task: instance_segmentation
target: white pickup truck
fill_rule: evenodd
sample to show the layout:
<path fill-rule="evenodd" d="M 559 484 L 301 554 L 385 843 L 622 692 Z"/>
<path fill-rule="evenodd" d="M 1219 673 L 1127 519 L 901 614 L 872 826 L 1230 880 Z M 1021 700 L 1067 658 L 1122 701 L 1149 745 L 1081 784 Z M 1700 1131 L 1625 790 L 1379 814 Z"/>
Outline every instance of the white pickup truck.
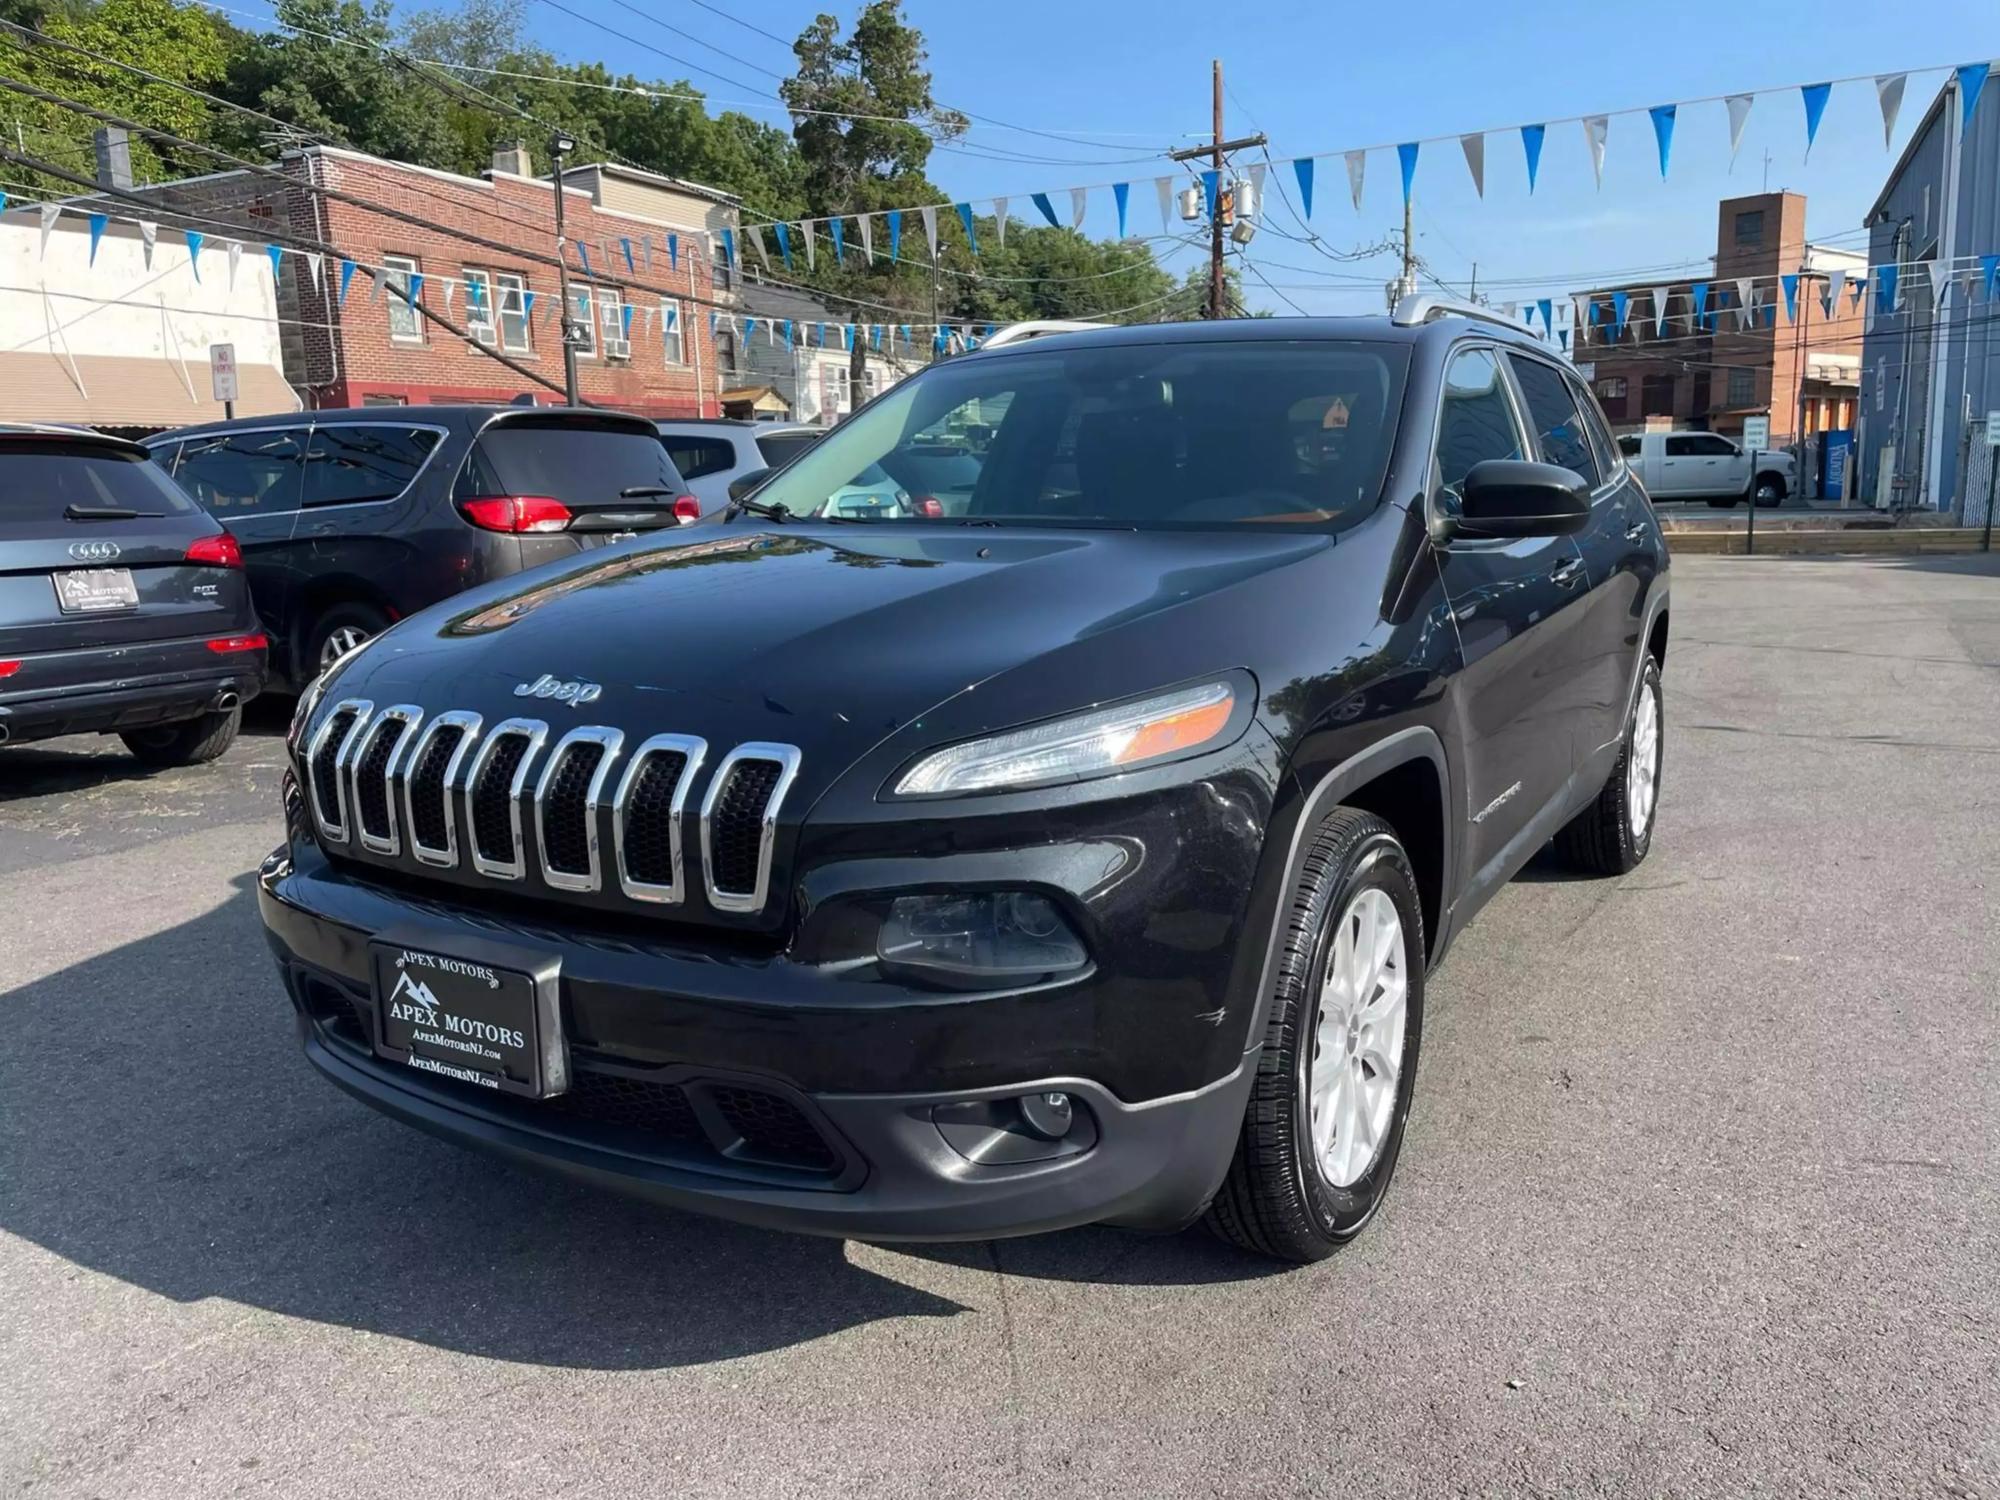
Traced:
<path fill-rule="evenodd" d="M 1702 432 L 1651 432 L 1618 438 L 1618 447 L 1654 502 L 1700 499 L 1717 508 L 1732 507 L 1752 495 L 1760 507 L 1777 506 L 1796 489 L 1796 460 L 1785 452 L 1761 451 L 1754 456 L 1728 437 Z"/>

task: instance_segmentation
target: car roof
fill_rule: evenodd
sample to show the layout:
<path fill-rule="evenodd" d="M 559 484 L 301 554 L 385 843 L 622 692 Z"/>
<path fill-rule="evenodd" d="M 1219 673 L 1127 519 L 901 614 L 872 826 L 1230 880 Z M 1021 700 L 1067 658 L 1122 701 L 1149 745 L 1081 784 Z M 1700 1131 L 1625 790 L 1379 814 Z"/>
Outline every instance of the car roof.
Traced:
<path fill-rule="evenodd" d="M 1447 344 L 1469 333 L 1551 353 L 1555 352 L 1528 331 L 1499 321 L 1441 314 L 1417 323 L 1398 323 L 1386 315 L 1246 318 L 1124 325 L 1073 332 L 1047 334 L 1025 341 L 956 356 L 954 360 L 1030 357 L 1068 349 L 1178 343 L 1362 341 L 1427 346 Z"/>
<path fill-rule="evenodd" d="M 175 438 L 310 423 L 327 427 L 366 424 L 426 425 L 482 428 L 496 420 L 510 421 L 529 417 L 572 416 L 599 420 L 612 419 L 631 424 L 635 430 L 652 427 L 650 419 L 603 407 L 463 403 L 453 404 L 327 408 L 203 423 L 167 430 L 147 440 L 154 443 Z"/>
<path fill-rule="evenodd" d="M 93 447 L 141 456 L 147 456 L 147 450 L 138 442 L 85 427 L 48 423 L 18 422 L 0 422 L 0 442 L 10 439 L 31 439 L 64 441 L 83 447 Z"/>
<path fill-rule="evenodd" d="M 654 425 L 663 431 L 674 430 L 724 430 L 741 432 L 752 435 L 785 433 L 798 431 L 815 432 L 822 430 L 810 424 L 788 421 L 756 421 L 732 418 L 665 418 L 655 420 Z"/>

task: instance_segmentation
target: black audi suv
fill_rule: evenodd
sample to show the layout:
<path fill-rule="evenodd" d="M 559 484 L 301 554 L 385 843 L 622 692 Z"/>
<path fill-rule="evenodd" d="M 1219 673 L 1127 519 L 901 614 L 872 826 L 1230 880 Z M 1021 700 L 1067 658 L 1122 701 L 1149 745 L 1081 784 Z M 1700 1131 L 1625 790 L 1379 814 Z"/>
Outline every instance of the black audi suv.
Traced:
<path fill-rule="evenodd" d="M 242 705 L 258 694 L 265 682 L 266 638 L 253 609 L 238 544 L 152 465 L 140 445 L 86 430 L 52 426 L 0 425 L 0 745 L 82 733 L 117 734 L 140 761 L 161 766 L 199 763 L 220 756 L 238 734 Z"/>
<path fill-rule="evenodd" d="M 1651 510 L 1573 367 L 1515 327 L 1417 298 L 1386 319 L 1215 322 L 1085 332 L 951 360 L 899 384 L 734 506 L 720 524 L 484 586 L 395 628 L 340 663 L 298 709 L 285 792 L 288 839 L 261 870 L 261 910 L 311 1063 L 367 1104 L 435 1134 L 668 1203 L 795 1230 L 894 1238 L 980 1238 L 1100 1221 L 1162 1230 L 1203 1218 L 1234 1242 L 1293 1261 L 1320 1258 L 1362 1230 L 1384 1197 L 1412 1107 L 1428 973 L 1491 894 L 1551 838 L 1586 870 L 1629 870 L 1651 845 L 1661 755 L 1668 556 Z M 975 427 L 990 434 L 955 513 L 851 519 L 828 503 L 875 463 Z"/>

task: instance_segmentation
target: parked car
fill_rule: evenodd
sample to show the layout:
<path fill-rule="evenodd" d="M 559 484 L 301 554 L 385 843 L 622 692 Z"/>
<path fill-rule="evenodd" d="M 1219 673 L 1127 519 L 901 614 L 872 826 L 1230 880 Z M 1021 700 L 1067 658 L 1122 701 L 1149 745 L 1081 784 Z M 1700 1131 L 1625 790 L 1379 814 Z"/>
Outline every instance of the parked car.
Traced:
<path fill-rule="evenodd" d="M 245 419 L 181 429 L 148 441 L 154 459 L 241 544 L 258 611 L 271 635 L 274 678 L 293 691 L 396 620 L 476 585 L 619 540 L 693 519 L 697 509 L 649 421 L 600 410 L 432 405 L 419 410 L 367 407 Z"/>
<path fill-rule="evenodd" d="M 659 542 L 486 585 L 345 658 L 299 707 L 284 790 L 288 840 L 261 869 L 260 906 L 311 1064 L 366 1104 L 432 1132 L 604 1186 L 764 1225 L 871 1238 L 984 1238 L 1098 1221 L 1168 1230 L 1202 1217 L 1234 1243 L 1289 1260 L 1319 1259 L 1361 1232 L 1388 1190 L 1415 1090 L 1428 975 L 1485 901 L 1550 838 L 1583 870 L 1616 875 L 1644 860 L 1655 832 L 1669 558 L 1649 503 L 1572 368 L 1506 320 L 1413 297 L 1391 317 L 1159 324 L 1066 335 L 941 362 L 899 384 L 713 523 Z M 975 408 L 998 427 L 962 516 L 801 520 L 911 439 Z"/>
<path fill-rule="evenodd" d="M 1728 508 L 1753 495 L 1758 507 L 1775 507 L 1796 490 L 1796 458 L 1785 452 L 1763 451 L 1752 455 L 1731 439 L 1717 434 L 1696 432 L 1651 432 L 1619 437 L 1619 452 L 1639 475 L 1650 497 L 1657 501 L 1703 499 L 1715 508 Z"/>
<path fill-rule="evenodd" d="M 266 650 L 235 540 L 182 494 L 135 443 L 74 428 L 0 425 L 0 743 L 19 743 L 74 733 L 116 733 L 140 761 L 163 766 L 195 764 L 222 755 L 238 733 L 242 708 L 265 684 Z"/>
<path fill-rule="evenodd" d="M 784 465 L 818 441 L 827 429 L 799 424 L 742 421 L 731 419 L 662 420 L 657 424 L 660 435 L 688 487 L 700 502 L 704 515 L 719 509 L 730 499 L 731 482 L 747 474 Z"/>

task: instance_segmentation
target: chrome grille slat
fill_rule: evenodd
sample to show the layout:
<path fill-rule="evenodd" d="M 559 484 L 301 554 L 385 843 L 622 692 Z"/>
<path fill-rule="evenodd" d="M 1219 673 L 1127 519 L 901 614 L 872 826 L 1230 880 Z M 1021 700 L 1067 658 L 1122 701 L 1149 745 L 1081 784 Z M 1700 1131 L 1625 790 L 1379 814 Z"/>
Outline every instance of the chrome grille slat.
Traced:
<path fill-rule="evenodd" d="M 719 911 L 748 914 L 762 910 L 768 897 L 777 814 L 798 771 L 801 755 L 797 747 L 767 742 L 750 742 L 735 747 L 717 769 L 704 800 L 701 815 L 701 848 L 705 891 L 710 904 Z M 778 771 L 757 818 L 754 876 L 747 889 L 725 889 L 718 882 L 715 841 L 718 830 L 718 812 L 740 767 L 760 762 L 776 765 Z"/>
<path fill-rule="evenodd" d="M 614 851 L 620 888 L 632 900 L 679 906 L 685 899 L 682 823 L 691 789 L 706 757 L 707 742 L 697 737 L 663 734 L 648 738 L 637 747 L 614 797 L 612 807 Z M 633 829 L 632 820 L 649 810 L 636 804 L 636 797 L 653 762 L 677 754 L 681 759 L 665 816 L 670 878 L 664 882 L 642 880 L 633 874 L 627 849 L 636 849 L 642 831 Z"/>
<path fill-rule="evenodd" d="M 331 706 L 304 752 L 307 802 L 322 839 L 392 861 L 407 857 L 433 869 L 465 869 L 495 881 L 525 881 L 531 869 L 552 891 L 586 894 L 612 888 L 631 902 L 682 907 L 689 902 L 685 826 L 707 765 L 709 744 L 699 737 L 667 733 L 647 737 L 627 756 L 623 730 L 590 724 L 555 735 L 543 720 L 511 717 L 487 727 L 479 714 L 456 709 L 429 716 L 416 704 L 397 704 L 377 711 L 371 700 L 345 699 Z M 708 906 L 718 913 L 755 914 L 769 901 L 777 819 L 802 761 L 797 746 L 749 741 L 732 748 L 709 778 L 698 814 L 702 887 Z M 607 875 L 603 836 L 609 818 L 612 872 Z M 578 752 L 594 754 L 594 763 L 572 763 Z M 533 817 L 533 854 L 523 821 Z"/>
<path fill-rule="evenodd" d="M 480 749 L 466 782 L 464 800 L 472 867 L 477 873 L 501 880 L 521 880 L 526 872 L 526 853 L 523 842 L 521 799 L 535 760 L 549 732 L 546 722 L 515 717 L 495 724 Z M 491 859 L 482 851 L 477 809 L 487 773 L 497 751 L 515 737 L 526 741 L 505 789 L 512 859 L 504 860 Z"/>
<path fill-rule="evenodd" d="M 451 711 L 435 716 L 424 729 L 404 764 L 404 801 L 410 848 L 419 863 L 445 868 L 456 868 L 459 863 L 456 833 L 455 803 L 462 791 L 459 776 L 477 742 L 482 721 L 480 714 L 461 711 Z M 444 843 L 427 845 L 422 836 L 424 824 L 417 803 L 419 777 L 440 734 L 456 729 L 458 735 L 441 770 L 439 796 Z"/>
<path fill-rule="evenodd" d="M 625 738 L 620 730 L 591 726 L 566 732 L 551 751 L 534 793 L 535 833 L 543 877 L 555 889 L 591 893 L 601 887 L 600 838 L 598 824 L 605 786 Z M 599 752 L 582 799 L 584 869 L 558 868 L 552 855 L 547 815 L 549 798 L 571 757 L 594 744 Z"/>
<path fill-rule="evenodd" d="M 361 846 L 372 852 L 392 857 L 400 853 L 400 834 L 394 785 L 399 763 L 404 763 L 424 711 L 419 705 L 403 704 L 383 708 L 354 749 L 352 780 L 354 822 Z M 391 725 L 399 726 L 378 773 L 369 770 L 369 766 Z M 371 832 L 369 815 L 371 797 L 379 792 L 385 829 L 382 833 Z"/>

